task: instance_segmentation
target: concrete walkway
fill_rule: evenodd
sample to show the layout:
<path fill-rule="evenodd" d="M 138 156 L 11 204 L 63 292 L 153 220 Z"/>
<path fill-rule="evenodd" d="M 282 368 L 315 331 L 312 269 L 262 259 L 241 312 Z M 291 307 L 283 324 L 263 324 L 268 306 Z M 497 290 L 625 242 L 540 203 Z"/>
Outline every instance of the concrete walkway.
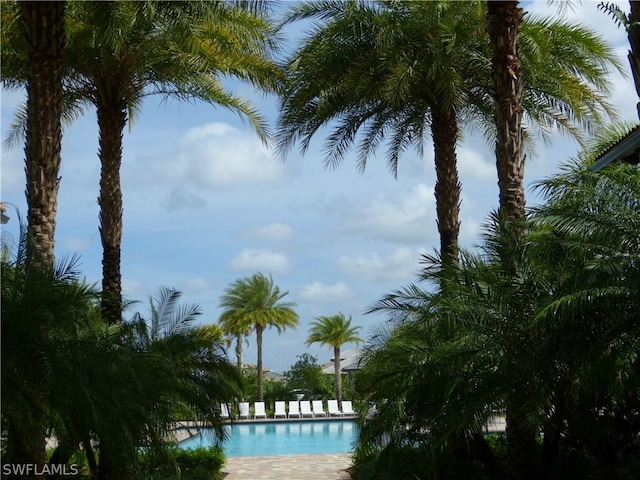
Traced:
<path fill-rule="evenodd" d="M 223 471 L 227 473 L 225 480 L 349 480 L 351 475 L 346 471 L 351 465 L 350 454 L 344 453 L 340 454 L 294 455 L 247 457 L 228 457 Z"/>

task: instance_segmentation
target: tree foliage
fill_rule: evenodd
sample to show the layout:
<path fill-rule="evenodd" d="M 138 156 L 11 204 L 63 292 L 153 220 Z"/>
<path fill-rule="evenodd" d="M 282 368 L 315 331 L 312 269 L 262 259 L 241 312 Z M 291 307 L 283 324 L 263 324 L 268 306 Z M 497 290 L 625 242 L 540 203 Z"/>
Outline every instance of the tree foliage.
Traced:
<path fill-rule="evenodd" d="M 481 463 L 485 473 L 496 476 L 501 469 L 512 475 L 508 467 L 512 455 L 528 455 L 538 478 L 553 478 L 566 470 L 563 462 L 574 461 L 590 466 L 589 478 L 611 478 L 638 459 L 640 427 L 636 414 L 640 391 L 638 354 L 640 291 L 639 263 L 640 199 L 640 177 L 636 167 L 618 165 L 599 175 L 589 171 L 593 150 L 588 150 L 566 168 L 566 172 L 539 184 L 548 201 L 531 212 L 524 238 L 508 219 L 496 215 L 487 223 L 479 252 L 462 252 L 459 267 L 453 268 L 436 255 L 424 256 L 421 280 L 431 286 L 410 285 L 381 299 L 372 310 L 387 311 L 392 322 L 376 331 L 368 343 L 365 369 L 357 376 L 358 388 L 375 413 L 363 423 L 359 443 L 361 454 L 371 449 L 381 451 L 379 469 L 391 453 L 408 445 L 419 446 L 422 455 L 429 459 L 420 475 L 429 479 L 450 459 Z M 507 417 L 505 464 L 481 437 L 489 420 L 510 404 L 519 406 L 511 412 L 518 424 L 537 439 L 528 452 L 509 450 L 515 432 L 509 428 L 512 417 Z"/>
<path fill-rule="evenodd" d="M 252 276 L 239 279 L 230 284 L 220 298 L 220 306 L 223 310 L 220 318 L 220 322 L 224 329 L 235 334 L 239 332 L 255 331 L 257 348 L 258 401 L 263 401 L 263 395 L 262 338 L 265 329 L 273 327 L 280 333 L 288 328 L 295 328 L 299 322 L 299 318 L 294 309 L 296 304 L 292 302 L 283 301 L 284 297 L 288 295 L 288 291 L 281 292 L 279 287 L 275 286 L 271 276 L 267 277 L 261 273 L 257 273 Z"/>
<path fill-rule="evenodd" d="M 324 374 L 321 367 L 317 362 L 317 357 L 313 356 L 308 353 L 304 353 L 297 356 L 298 359 L 285 374 L 288 388 L 293 392 L 304 394 L 306 398 L 313 399 L 324 398 L 331 394 L 331 383 L 328 376 Z"/>
<path fill-rule="evenodd" d="M 177 420 L 203 421 L 214 427 L 219 441 L 224 438 L 218 404 L 237 395 L 240 390 L 240 379 L 235 369 L 226 360 L 218 338 L 212 337 L 210 329 L 192 326 L 200 308 L 177 303 L 181 293 L 163 288 L 152 305 L 148 323 L 139 315 L 119 326 L 110 326 L 100 319 L 97 290 L 81 282 L 76 257 L 59 261 L 49 269 L 30 262 L 33 243 L 24 230 L 16 252 L 2 257 L 2 425 L 7 437 L 3 460 L 15 463 L 34 461 L 26 455 L 25 446 L 39 439 L 44 452 L 44 433 L 55 436 L 59 444 L 49 462 L 57 464 L 66 464 L 82 443 L 91 474 L 106 477 L 120 475 L 135 467 L 138 449 L 142 447 L 158 450 L 166 449 L 168 436 Z M 92 451 L 95 445 L 100 451 L 99 457 Z"/>
<path fill-rule="evenodd" d="M 286 21 L 311 20 L 312 27 L 288 59 L 286 66 L 289 81 L 282 98 L 277 137 L 279 151 L 283 156 L 296 145 L 305 153 L 319 132 L 329 131 L 324 144 L 324 165 L 334 168 L 342 162 L 349 151 L 355 150 L 358 168 L 362 171 L 377 151 L 384 150 L 389 170 L 396 176 L 401 156 L 414 147 L 420 156 L 430 135 L 433 141 L 436 178 L 435 191 L 438 229 L 441 237 L 440 252 L 456 261 L 458 245 L 460 190 L 457 167 L 457 145 L 464 131 L 479 131 L 493 143 L 497 137 L 493 99 L 495 91 L 491 81 L 491 48 L 484 26 L 486 2 L 324 1 L 301 3 L 290 8 Z M 610 69 L 620 68 L 611 50 L 592 31 L 572 23 L 541 18 L 529 18 L 522 26 L 521 56 L 524 91 L 518 114 L 526 126 L 526 138 L 559 130 L 582 139 L 582 128 L 595 126 L 612 111 L 606 96 L 609 89 L 607 74 Z"/>
<path fill-rule="evenodd" d="M 362 343 L 362 339 L 358 336 L 359 326 L 351 327 L 352 316 L 347 319 L 343 313 L 339 312 L 338 314 L 331 316 L 326 316 L 316 317 L 312 323 L 309 335 L 307 339 L 307 345 L 314 343 L 318 343 L 329 346 L 333 348 L 333 355 L 336 398 L 338 402 L 342 402 L 342 387 L 341 354 L 341 346 L 347 343 Z"/>

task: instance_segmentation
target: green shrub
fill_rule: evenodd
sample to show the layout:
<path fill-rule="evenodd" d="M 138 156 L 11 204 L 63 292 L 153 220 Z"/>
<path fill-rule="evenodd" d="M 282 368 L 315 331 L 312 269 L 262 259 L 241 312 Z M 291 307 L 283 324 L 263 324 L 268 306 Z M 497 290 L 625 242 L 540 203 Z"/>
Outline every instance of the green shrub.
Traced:
<path fill-rule="evenodd" d="M 356 480 L 384 480 L 427 479 L 431 469 L 430 455 L 420 447 L 404 445 L 390 445 L 380 450 L 373 448 L 364 449 L 360 447 L 354 452 L 353 459 L 354 466 L 352 470 L 353 476 Z"/>
<path fill-rule="evenodd" d="M 222 470 L 225 460 L 224 452 L 218 447 L 213 446 L 182 450 L 176 447 L 169 448 L 159 452 L 142 452 L 139 457 L 138 472 L 135 478 L 147 480 L 215 480 L 222 477 Z"/>

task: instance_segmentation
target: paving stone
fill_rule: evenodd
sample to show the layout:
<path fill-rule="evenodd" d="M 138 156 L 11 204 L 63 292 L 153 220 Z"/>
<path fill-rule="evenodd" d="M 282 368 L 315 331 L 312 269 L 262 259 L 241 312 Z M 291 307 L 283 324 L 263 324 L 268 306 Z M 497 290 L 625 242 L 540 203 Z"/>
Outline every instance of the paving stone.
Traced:
<path fill-rule="evenodd" d="M 223 470 L 227 474 L 224 480 L 347 480 L 351 478 L 347 470 L 351 465 L 351 454 L 343 453 L 341 454 L 294 455 L 247 457 L 233 457 L 227 458 L 227 462 Z"/>

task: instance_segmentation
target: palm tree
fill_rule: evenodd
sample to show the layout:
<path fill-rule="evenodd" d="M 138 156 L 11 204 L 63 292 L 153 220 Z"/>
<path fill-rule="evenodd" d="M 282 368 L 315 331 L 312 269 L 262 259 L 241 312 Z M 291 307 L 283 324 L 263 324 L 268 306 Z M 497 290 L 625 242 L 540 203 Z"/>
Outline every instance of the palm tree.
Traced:
<path fill-rule="evenodd" d="M 238 395 L 241 383 L 240 373 L 225 359 L 221 329 L 216 325 L 193 325 L 201 313 L 201 308 L 194 304 L 180 304 L 181 291 L 166 287 L 160 289 L 156 295 L 150 299 L 150 314 L 146 318 L 138 312 L 127 325 L 130 333 L 129 341 L 139 350 L 143 350 L 148 354 L 157 355 L 170 362 L 170 366 L 174 371 L 166 387 L 176 395 L 166 393 L 163 402 L 171 401 L 168 417 L 160 419 L 166 429 L 176 414 L 184 418 L 212 422 L 220 439 L 224 436 L 218 408 L 218 404 Z"/>
<path fill-rule="evenodd" d="M 531 65 L 525 66 L 522 54 L 523 41 L 520 34 L 524 27 L 524 12 L 517 0 L 487 2 L 486 29 L 491 42 L 492 52 L 491 65 L 496 133 L 495 149 L 498 178 L 500 211 L 512 222 L 516 225 L 516 229 L 524 237 L 525 204 L 524 180 L 525 154 L 525 131 L 523 125 L 523 113 L 525 109 L 526 85 Z M 507 423 L 509 442 L 510 473 L 515 478 L 535 478 L 535 470 L 532 457 L 530 453 L 535 446 L 535 433 L 523 423 L 520 411 L 528 402 L 526 389 L 519 389 L 517 394 L 510 398 L 506 405 Z M 525 377 L 521 375 L 521 380 L 525 382 Z"/>
<path fill-rule="evenodd" d="M 640 6 L 640 2 L 636 1 L 630 1 L 630 11 L 628 14 L 615 4 L 607 2 L 599 2 L 598 8 L 610 14 L 616 23 L 624 28 L 627 32 L 627 36 L 630 48 L 628 58 L 637 94 L 640 98 Z M 640 118 L 640 102 L 637 102 L 637 109 L 638 115 Z"/>
<path fill-rule="evenodd" d="M 133 318 L 118 325 L 107 325 L 100 319 L 93 328 L 86 328 L 86 334 L 60 342 L 57 362 L 76 367 L 67 369 L 68 378 L 58 378 L 57 396 L 64 401 L 56 403 L 62 421 L 56 425 L 56 435 L 64 439 L 65 450 L 73 452 L 81 441 L 85 446 L 85 453 L 93 476 L 100 478 L 116 478 L 135 467 L 139 448 L 157 451 L 167 448 L 167 439 L 176 421 L 185 419 L 213 427 L 217 440 L 224 440 L 224 429 L 217 405 L 238 395 L 241 389 L 241 379 L 234 367 L 226 361 L 216 328 L 193 325 L 201 312 L 200 306 L 180 303 L 181 292 L 163 287 L 150 301 L 150 315 L 136 313 Z M 92 439 L 98 441 L 100 456 L 96 456 L 91 447 Z M 69 388 L 69 381 L 79 385 L 74 388 Z M 61 377 L 64 370 L 56 369 Z M 69 393 L 65 396 L 63 386 Z"/>
<path fill-rule="evenodd" d="M 21 232 L 16 251 L 9 253 L 3 244 L 1 279 L 2 346 L 0 350 L 2 355 L 2 420 L 7 432 L 5 451 L 7 462 L 18 464 L 35 464 L 41 471 L 45 461 L 46 432 L 54 425 L 60 424 L 59 399 L 56 393 L 63 381 L 67 391 L 66 398 L 77 394 L 85 385 L 76 385 L 68 381 L 76 373 L 62 362 L 62 369 L 58 360 L 65 354 L 60 349 L 68 338 L 75 336 L 75 332 L 83 327 L 91 311 L 91 303 L 97 299 L 97 292 L 90 286 L 81 283 L 76 258 L 59 259 L 52 265 L 33 264 L 32 260 L 38 247 L 36 241 L 28 232 L 28 228 L 21 221 L 20 228 Z M 85 365 L 75 365 L 75 370 L 82 370 Z"/>
<path fill-rule="evenodd" d="M 614 478 L 619 452 L 625 449 L 627 440 L 638 435 L 638 427 L 620 419 L 628 418 L 633 405 L 638 403 L 640 379 L 633 366 L 638 347 L 629 343 L 637 334 L 637 313 L 640 307 L 639 239 L 637 232 L 640 227 L 640 177 L 636 166 L 615 165 L 595 174 L 588 169 L 597 155 L 627 136 L 629 125 L 614 125 L 601 130 L 585 151 L 566 165 L 562 174 L 538 183 L 537 188 L 543 192 L 547 201 L 533 210 L 532 222 L 546 233 L 540 240 L 540 249 L 565 275 L 565 289 L 557 295 L 544 325 L 557 330 L 556 340 L 566 365 L 564 382 L 558 387 L 559 404 L 569 411 L 564 415 L 570 435 L 578 435 L 588 453 L 597 459 L 604 472 L 601 478 Z M 576 392 L 571 386 L 580 384 L 581 388 Z"/>
<path fill-rule="evenodd" d="M 308 2 L 291 10 L 286 20 L 318 18 L 320 22 L 286 64 L 290 82 L 281 103 L 277 146 L 283 156 L 298 141 L 304 154 L 317 131 L 336 122 L 325 144 L 326 166 L 337 167 L 352 146 L 357 146 L 359 168 L 363 171 L 369 157 L 384 144 L 387 148 L 387 162 L 393 174 L 397 173 L 399 157 L 412 145 L 421 154 L 428 132 L 433 140 L 437 182 L 435 192 L 441 254 L 456 262 L 458 245 L 460 189 L 457 170 L 456 149 L 463 127 L 476 127 L 490 138 L 497 136 L 493 113 L 490 61 L 491 50 L 481 23 L 485 13 L 485 2 Z M 605 74 L 612 52 L 588 31 L 565 23 L 534 19 L 527 30 L 527 41 L 522 50 L 532 69 L 527 78 L 525 99 L 521 113 L 542 133 L 552 125 L 571 134 L 580 135 L 578 125 L 599 120 L 608 108 L 605 97 L 598 92 L 606 90 Z M 570 56 L 563 50 L 568 44 L 571 51 Z"/>
<path fill-rule="evenodd" d="M 36 253 L 44 264 L 52 265 L 54 261 L 55 218 L 57 207 L 57 194 L 59 186 L 59 173 L 61 158 L 61 119 L 63 103 L 62 77 L 63 71 L 63 50 L 65 42 L 65 1 L 8 3 L 2 3 L 3 40 L 2 57 L 3 64 L 2 79 L 5 85 L 10 86 L 15 75 L 23 78 L 22 86 L 26 86 L 27 100 L 25 111 L 25 129 L 26 191 L 28 208 L 27 221 L 37 245 Z M 14 49 L 6 47 L 10 32 L 14 38 L 11 42 L 20 46 L 24 55 L 16 55 Z"/>
<path fill-rule="evenodd" d="M 310 333 L 305 344 L 309 345 L 316 343 L 333 347 L 334 353 L 334 364 L 336 397 L 340 406 L 342 398 L 341 356 L 341 346 L 346 343 L 354 343 L 358 344 L 364 342 L 358 335 L 361 326 L 351 327 L 352 316 L 347 319 L 343 313 L 340 312 L 333 316 L 324 316 L 316 317 L 312 323 Z"/>
<path fill-rule="evenodd" d="M 243 365 L 243 345 L 245 342 L 249 345 L 247 337 L 251 334 L 251 330 L 252 329 L 236 325 L 232 322 L 224 322 L 221 327 L 227 336 L 226 341 L 227 345 L 229 345 L 235 341 L 236 366 L 241 372 Z"/>
<path fill-rule="evenodd" d="M 55 220 L 59 179 L 61 143 L 62 79 L 62 56 L 64 45 L 64 16 L 66 1 L 3 3 L 1 7 L 3 28 L 2 37 L 3 68 L 2 77 L 4 83 L 6 71 L 20 71 L 25 81 L 27 95 L 25 136 L 26 194 L 28 207 L 27 218 L 28 228 L 35 239 L 36 245 L 28 262 L 32 261 L 44 271 L 54 268 Z M 18 463 L 29 463 L 42 466 L 45 460 L 43 425 L 20 425 L 13 423 L 10 428 L 17 427 L 21 442 L 16 440 Z M 9 25 L 16 27 L 15 40 L 25 48 L 24 62 L 18 62 L 8 68 L 4 58 L 7 21 Z M 43 413 L 39 411 L 37 418 Z"/>
<path fill-rule="evenodd" d="M 261 273 L 257 273 L 252 276 L 236 280 L 226 288 L 220 299 L 219 305 L 223 310 L 219 320 L 222 325 L 232 326 L 236 331 L 254 330 L 256 334 L 257 355 L 258 401 L 263 401 L 263 363 L 262 355 L 263 333 L 266 328 L 275 327 L 280 333 L 287 328 L 294 328 L 299 322 L 299 318 L 294 309 L 296 303 L 281 301 L 289 292 L 281 292 L 279 288 L 274 285 L 271 275 L 267 278 Z"/>
<path fill-rule="evenodd" d="M 566 173 L 540 183 L 548 203 L 536 209 L 523 239 L 522 226 L 496 214 L 486 232 L 479 255 L 462 251 L 460 264 L 454 268 L 436 255 L 425 257 L 422 279 L 438 287 L 434 290 L 411 285 L 378 301 L 373 310 L 387 311 L 397 328 L 372 336 L 378 341 L 365 350 L 365 365 L 358 377 L 358 388 L 368 402 L 376 405 L 378 413 L 363 426 L 361 438 L 362 446 L 377 445 L 380 434 L 388 433 L 391 449 L 413 441 L 426 446 L 433 456 L 441 445 L 455 446 L 457 432 L 463 431 L 467 440 L 476 439 L 493 410 L 507 408 L 507 478 L 548 478 L 563 449 L 576 444 L 582 459 L 597 458 L 597 476 L 612 477 L 621 447 L 638 434 L 638 427 L 618 419 L 627 418 L 638 401 L 637 348 L 636 340 L 640 277 L 638 273 L 640 184 L 636 166 L 619 165 L 599 175 L 588 169 L 594 155 L 624 136 L 626 129 L 604 143 L 566 167 Z M 496 457 L 486 456 L 480 459 L 488 470 L 495 467 Z M 531 438 L 535 441 L 526 452 L 516 449 Z M 513 468 L 525 464 L 532 470 L 522 473 Z M 509 428 L 509 421 L 517 423 L 521 430 Z M 429 430 L 429 438 L 420 434 Z"/>
<path fill-rule="evenodd" d="M 116 2 L 111 4 L 76 4 L 72 12 L 75 16 L 69 44 L 70 90 L 83 101 L 89 101 L 97 108 L 100 133 L 99 155 L 102 167 L 100 185 L 100 229 L 103 247 L 103 313 L 110 322 L 120 322 L 122 308 L 121 293 L 120 248 L 122 233 L 122 199 L 119 174 L 122 154 L 122 133 L 127 122 L 139 106 L 143 97 L 154 93 L 183 100 L 199 100 L 236 111 L 246 117 L 263 139 L 267 134 L 264 122 L 258 113 L 245 101 L 225 90 L 219 80 L 220 75 L 232 75 L 269 91 L 276 89 L 278 74 L 274 64 L 268 59 L 271 31 L 269 25 L 251 13 L 223 3 L 174 4 L 168 5 L 152 2 Z"/>
<path fill-rule="evenodd" d="M 267 141 L 268 133 L 264 120 L 246 101 L 226 90 L 219 77 L 231 76 L 250 83 L 268 92 L 277 90 L 280 77 L 279 70 L 269 56 L 273 44 L 273 29 L 254 5 L 263 2 L 194 2 L 172 3 L 145 1 L 141 2 L 77 2 L 69 5 L 66 18 L 68 30 L 64 78 L 67 102 L 73 113 L 66 112 L 72 119 L 88 105 L 96 107 L 99 127 L 99 157 L 101 164 L 100 193 L 100 230 L 103 249 L 103 315 L 112 323 L 119 323 L 122 318 L 121 275 L 120 268 L 123 206 L 120 179 L 123 129 L 132 122 L 145 97 L 156 94 L 184 101 L 198 100 L 233 110 L 247 119 L 263 140 Z M 24 80 L 18 72 L 12 82 L 19 83 Z"/>
<path fill-rule="evenodd" d="M 525 157 L 524 152 L 524 141 L 522 121 L 524 85 L 523 69 L 520 54 L 520 33 L 524 18 L 524 11 L 519 6 L 519 0 L 487 2 L 486 28 L 493 48 L 492 63 L 492 75 L 494 91 L 496 133 L 496 156 L 500 197 L 500 208 L 504 210 L 512 221 L 520 222 L 524 220 L 525 212 L 525 199 L 523 182 Z"/>
<path fill-rule="evenodd" d="M 460 263 L 456 266 L 449 265 L 440 255 L 424 256 L 421 279 L 440 287 L 433 292 L 413 285 L 386 297 L 375 305 L 372 311 L 387 311 L 399 326 L 381 346 L 365 357 L 365 367 L 360 377 L 360 388 L 373 394 L 369 400 L 382 405 L 384 392 L 394 391 L 400 394 L 400 405 L 381 406 L 381 415 L 364 437 L 370 442 L 381 428 L 390 428 L 396 438 L 392 444 L 397 445 L 408 439 L 415 442 L 425 430 L 431 432 L 426 444 L 434 457 L 433 469 L 436 477 L 442 467 L 442 463 L 436 460 L 442 451 L 456 451 L 462 442 L 475 455 L 488 450 L 482 436 L 482 427 L 488 420 L 493 409 L 502 409 L 515 395 L 526 394 L 530 399 L 541 389 L 532 370 L 540 365 L 530 360 L 540 355 L 542 343 L 530 326 L 531 319 L 549 300 L 548 284 L 540 280 L 541 272 L 524 252 L 524 243 L 496 216 L 483 242 L 481 254 L 472 254 L 462 249 Z M 479 458 L 488 470 L 495 469 L 495 458 L 490 454 Z M 536 444 L 528 453 L 529 458 L 535 458 Z M 512 442 L 513 431 L 507 430 L 507 443 Z M 392 391 L 391 382 L 398 382 Z M 512 368 L 522 364 L 529 367 Z M 531 412 L 519 411 L 522 416 Z"/>

